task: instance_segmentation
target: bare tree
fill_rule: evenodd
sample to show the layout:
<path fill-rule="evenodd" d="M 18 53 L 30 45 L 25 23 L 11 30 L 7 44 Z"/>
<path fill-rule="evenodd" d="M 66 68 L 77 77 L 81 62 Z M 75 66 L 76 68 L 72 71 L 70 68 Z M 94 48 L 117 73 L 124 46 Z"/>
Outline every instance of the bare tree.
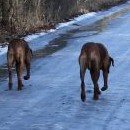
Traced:
<path fill-rule="evenodd" d="M 1 0 L 1 14 L 2 12 L 1 16 L 2 14 L 2 18 L 1 22 L 2 26 L 8 26 L 9 22 L 9 6 L 10 8 L 9 4 L 9 0 Z"/>
<path fill-rule="evenodd" d="M 11 36 L 13 32 L 15 34 L 16 33 L 19 35 L 23 34 L 27 32 L 33 32 L 37 30 L 37 28 L 43 28 L 49 25 L 50 26 L 52 22 L 52 26 L 57 23 L 62 21 L 67 20 L 77 15 L 79 15 L 83 13 L 87 13 L 89 11 L 95 11 L 110 7 L 111 6 L 116 4 L 119 3 L 127 1 L 127 0 L 81 0 L 0 0 L 0 22 L 3 27 L 7 27 L 4 29 L 7 29 L 6 32 L 9 32 Z"/>

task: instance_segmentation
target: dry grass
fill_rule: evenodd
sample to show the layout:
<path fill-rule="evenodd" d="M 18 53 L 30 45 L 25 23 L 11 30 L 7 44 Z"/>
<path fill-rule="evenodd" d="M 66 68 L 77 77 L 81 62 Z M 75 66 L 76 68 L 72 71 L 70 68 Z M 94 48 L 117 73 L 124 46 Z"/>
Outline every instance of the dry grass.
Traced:
<path fill-rule="evenodd" d="M 106 9 L 110 7 L 124 2 L 128 0 L 8 0 L 10 1 L 9 14 L 9 24 L 6 28 L 5 26 L 3 29 L 1 25 L 0 30 L 1 35 L 6 35 L 11 36 L 14 34 L 21 35 L 30 32 L 34 32 L 38 30 L 39 29 L 44 29 L 46 30 L 47 28 L 54 27 L 55 24 L 59 22 L 67 20 L 77 15 L 78 15 L 92 11 L 96 11 Z M 0 12 L 0 21 L 1 19 L 2 14 Z M 1 4 L 0 6 L 0 11 L 1 9 Z"/>

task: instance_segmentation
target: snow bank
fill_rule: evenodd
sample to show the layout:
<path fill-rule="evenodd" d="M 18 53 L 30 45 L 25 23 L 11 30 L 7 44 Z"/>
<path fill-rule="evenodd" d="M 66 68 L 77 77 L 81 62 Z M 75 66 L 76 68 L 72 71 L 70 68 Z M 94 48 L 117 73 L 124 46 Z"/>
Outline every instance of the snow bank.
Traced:
<path fill-rule="evenodd" d="M 29 42 L 30 46 L 32 49 L 34 51 L 44 47 L 45 46 L 52 40 L 58 37 L 62 34 L 66 33 L 67 31 L 79 28 L 81 26 L 83 26 L 91 24 L 103 18 L 111 15 L 123 9 L 128 7 L 130 4 L 130 2 L 126 2 L 128 3 L 118 6 L 114 7 L 106 11 L 101 12 L 100 10 L 98 13 L 93 12 L 81 15 L 82 16 L 76 17 L 72 20 L 68 22 L 63 23 L 59 23 L 56 27 L 56 29 L 52 29 L 47 31 L 48 32 L 43 32 L 30 35 L 29 35 L 23 38 L 28 42 Z M 0 61 L 1 59 L 0 65 L 4 64 L 5 62 L 6 64 L 6 56 L 7 50 L 7 46 L 3 48 L 1 46 L 0 51 Z"/>

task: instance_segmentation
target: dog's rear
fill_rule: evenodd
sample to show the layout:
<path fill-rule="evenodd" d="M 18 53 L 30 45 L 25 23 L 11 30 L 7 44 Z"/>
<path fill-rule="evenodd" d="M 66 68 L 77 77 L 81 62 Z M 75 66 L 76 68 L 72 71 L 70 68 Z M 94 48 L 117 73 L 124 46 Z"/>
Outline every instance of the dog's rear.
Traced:
<path fill-rule="evenodd" d="M 13 64 L 14 62 L 19 63 L 21 62 L 21 64 L 24 60 L 25 54 L 25 50 L 26 42 L 22 41 L 24 40 L 15 39 L 11 41 L 8 47 L 7 57 L 10 64 Z"/>
<path fill-rule="evenodd" d="M 98 94 L 100 94 L 99 88 L 98 85 L 98 81 L 100 73 L 100 70 L 103 70 L 104 84 L 104 88 L 103 86 L 101 90 L 104 91 L 108 88 L 107 81 L 109 70 L 111 64 L 111 62 L 113 66 L 114 65 L 114 61 L 109 55 L 107 50 L 103 44 L 90 42 L 85 44 L 84 44 L 81 50 L 81 52 L 79 58 L 80 71 L 81 87 L 81 97 L 82 101 L 85 101 L 85 96 L 86 98 L 85 91 L 85 87 L 84 78 L 86 70 L 87 69 L 91 70 L 90 71 L 91 76 L 94 86 L 94 99 L 98 100 Z"/>
<path fill-rule="evenodd" d="M 11 91 L 12 87 L 12 77 L 11 68 L 14 63 L 15 63 L 16 67 L 16 69 L 18 80 L 18 90 L 21 90 L 22 88 L 22 79 L 21 79 L 23 68 L 26 67 L 27 69 L 27 75 L 23 77 L 25 78 L 23 79 L 27 79 L 25 80 L 29 79 L 30 75 L 30 65 L 32 52 L 27 43 L 27 42 L 21 39 L 15 39 L 13 40 L 9 43 L 7 55 L 8 66 L 9 76 L 9 88 Z"/>
<path fill-rule="evenodd" d="M 81 53 L 79 57 L 79 63 L 81 67 L 86 68 L 90 70 L 97 70 L 101 67 L 99 67 L 101 57 L 100 59 L 100 55 L 98 47 L 96 44 L 90 42 L 90 43 L 85 44 L 82 48 Z"/>

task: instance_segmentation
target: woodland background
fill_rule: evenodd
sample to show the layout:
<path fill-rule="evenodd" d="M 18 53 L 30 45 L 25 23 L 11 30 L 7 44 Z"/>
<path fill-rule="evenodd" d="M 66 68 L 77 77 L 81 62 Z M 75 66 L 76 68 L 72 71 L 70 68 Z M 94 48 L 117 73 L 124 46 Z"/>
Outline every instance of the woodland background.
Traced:
<path fill-rule="evenodd" d="M 60 22 L 64 22 L 69 20 L 69 19 L 81 14 L 86 13 L 93 11 L 97 11 L 106 9 L 116 5 L 121 4 L 127 1 L 128 0 L 0 0 L 0 42 L 8 41 L 9 40 L 14 36 L 20 37 L 21 36 L 26 35 L 30 33 L 34 33 L 41 30 L 45 30 L 47 29 L 54 28 L 57 23 Z"/>

